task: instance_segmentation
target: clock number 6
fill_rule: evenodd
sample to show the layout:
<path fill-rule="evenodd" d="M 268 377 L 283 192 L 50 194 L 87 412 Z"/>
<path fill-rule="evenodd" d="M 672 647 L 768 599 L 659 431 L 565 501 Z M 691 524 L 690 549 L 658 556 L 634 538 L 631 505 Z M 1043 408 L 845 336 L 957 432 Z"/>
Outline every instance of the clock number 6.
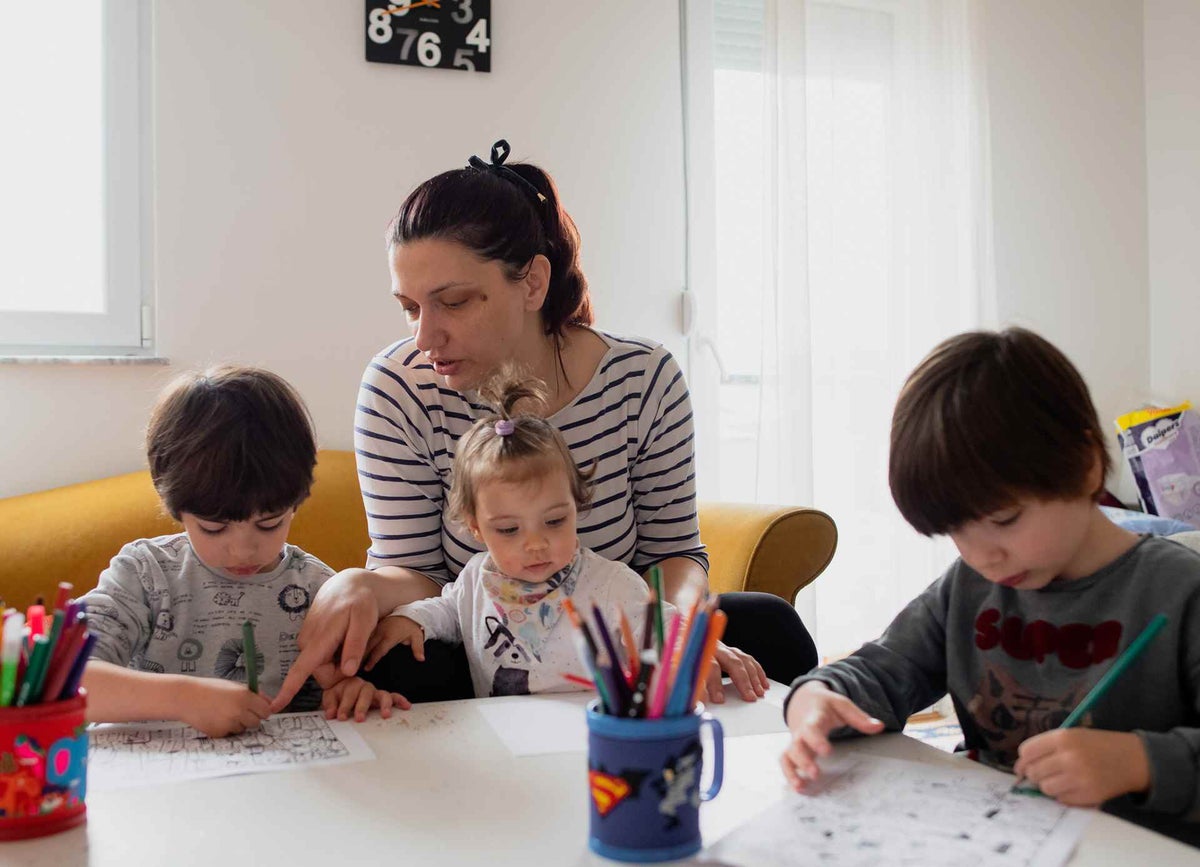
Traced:
<path fill-rule="evenodd" d="M 440 38 L 436 32 L 428 31 L 420 34 L 418 39 L 418 30 L 409 28 L 396 28 L 395 32 L 403 37 L 403 42 L 400 48 L 400 57 L 402 61 L 408 61 L 414 38 L 417 43 L 417 56 L 420 63 L 425 66 L 430 67 L 436 66 L 441 60 Z"/>

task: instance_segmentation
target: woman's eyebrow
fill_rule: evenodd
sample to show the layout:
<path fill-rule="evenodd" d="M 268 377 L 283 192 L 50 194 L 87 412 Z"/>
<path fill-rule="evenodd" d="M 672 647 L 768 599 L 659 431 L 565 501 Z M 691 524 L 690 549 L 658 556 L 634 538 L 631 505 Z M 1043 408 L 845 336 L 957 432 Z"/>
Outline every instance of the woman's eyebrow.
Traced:
<path fill-rule="evenodd" d="M 473 288 L 473 284 L 463 281 L 455 281 L 443 284 L 435 288 L 428 293 L 431 298 L 443 292 L 454 289 L 469 288 Z M 406 297 L 403 292 L 394 290 L 391 294 L 398 298 L 402 298 Z"/>

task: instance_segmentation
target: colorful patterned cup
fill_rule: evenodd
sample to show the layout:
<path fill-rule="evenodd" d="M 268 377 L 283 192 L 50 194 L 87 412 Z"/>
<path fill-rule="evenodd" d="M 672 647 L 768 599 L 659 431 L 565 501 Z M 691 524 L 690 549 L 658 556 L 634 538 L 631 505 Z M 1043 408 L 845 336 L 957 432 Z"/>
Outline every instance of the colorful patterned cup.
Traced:
<path fill-rule="evenodd" d="M 42 836 L 70 828 L 85 820 L 87 737 L 85 725 L 86 694 L 82 690 L 78 696 L 62 701 L 18 707 L 0 708 L 0 841 Z"/>
<path fill-rule="evenodd" d="M 719 722 L 701 709 L 687 716 L 655 719 L 630 719 L 601 714 L 595 701 L 586 708 L 589 733 L 588 772 L 590 795 L 590 819 L 589 848 L 603 857 L 630 862 L 657 862 L 687 857 L 700 849 L 699 805 L 717 795 L 723 779 L 723 731 Z M 699 791 L 703 757 L 699 729 L 709 727 L 713 741 L 712 782 L 706 791 Z"/>

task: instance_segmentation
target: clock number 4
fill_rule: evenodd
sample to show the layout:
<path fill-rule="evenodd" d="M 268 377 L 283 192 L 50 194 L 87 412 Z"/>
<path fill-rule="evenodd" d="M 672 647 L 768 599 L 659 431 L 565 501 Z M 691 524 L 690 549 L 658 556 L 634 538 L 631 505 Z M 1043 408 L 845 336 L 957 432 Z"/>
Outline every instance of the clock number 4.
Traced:
<path fill-rule="evenodd" d="M 471 29 L 464 40 L 466 44 L 475 46 L 479 53 L 483 54 L 487 53 L 490 45 L 490 40 L 487 34 L 487 19 L 481 17 Z"/>

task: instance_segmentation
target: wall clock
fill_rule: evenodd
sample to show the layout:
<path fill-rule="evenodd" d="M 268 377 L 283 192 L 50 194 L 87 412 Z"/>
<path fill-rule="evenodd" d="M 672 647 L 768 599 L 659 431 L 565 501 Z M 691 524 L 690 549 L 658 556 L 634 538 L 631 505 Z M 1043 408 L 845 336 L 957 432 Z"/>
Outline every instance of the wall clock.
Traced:
<path fill-rule="evenodd" d="M 399 0 L 393 4 L 386 0 L 366 0 L 366 61 L 485 72 L 490 72 L 490 0 Z"/>

